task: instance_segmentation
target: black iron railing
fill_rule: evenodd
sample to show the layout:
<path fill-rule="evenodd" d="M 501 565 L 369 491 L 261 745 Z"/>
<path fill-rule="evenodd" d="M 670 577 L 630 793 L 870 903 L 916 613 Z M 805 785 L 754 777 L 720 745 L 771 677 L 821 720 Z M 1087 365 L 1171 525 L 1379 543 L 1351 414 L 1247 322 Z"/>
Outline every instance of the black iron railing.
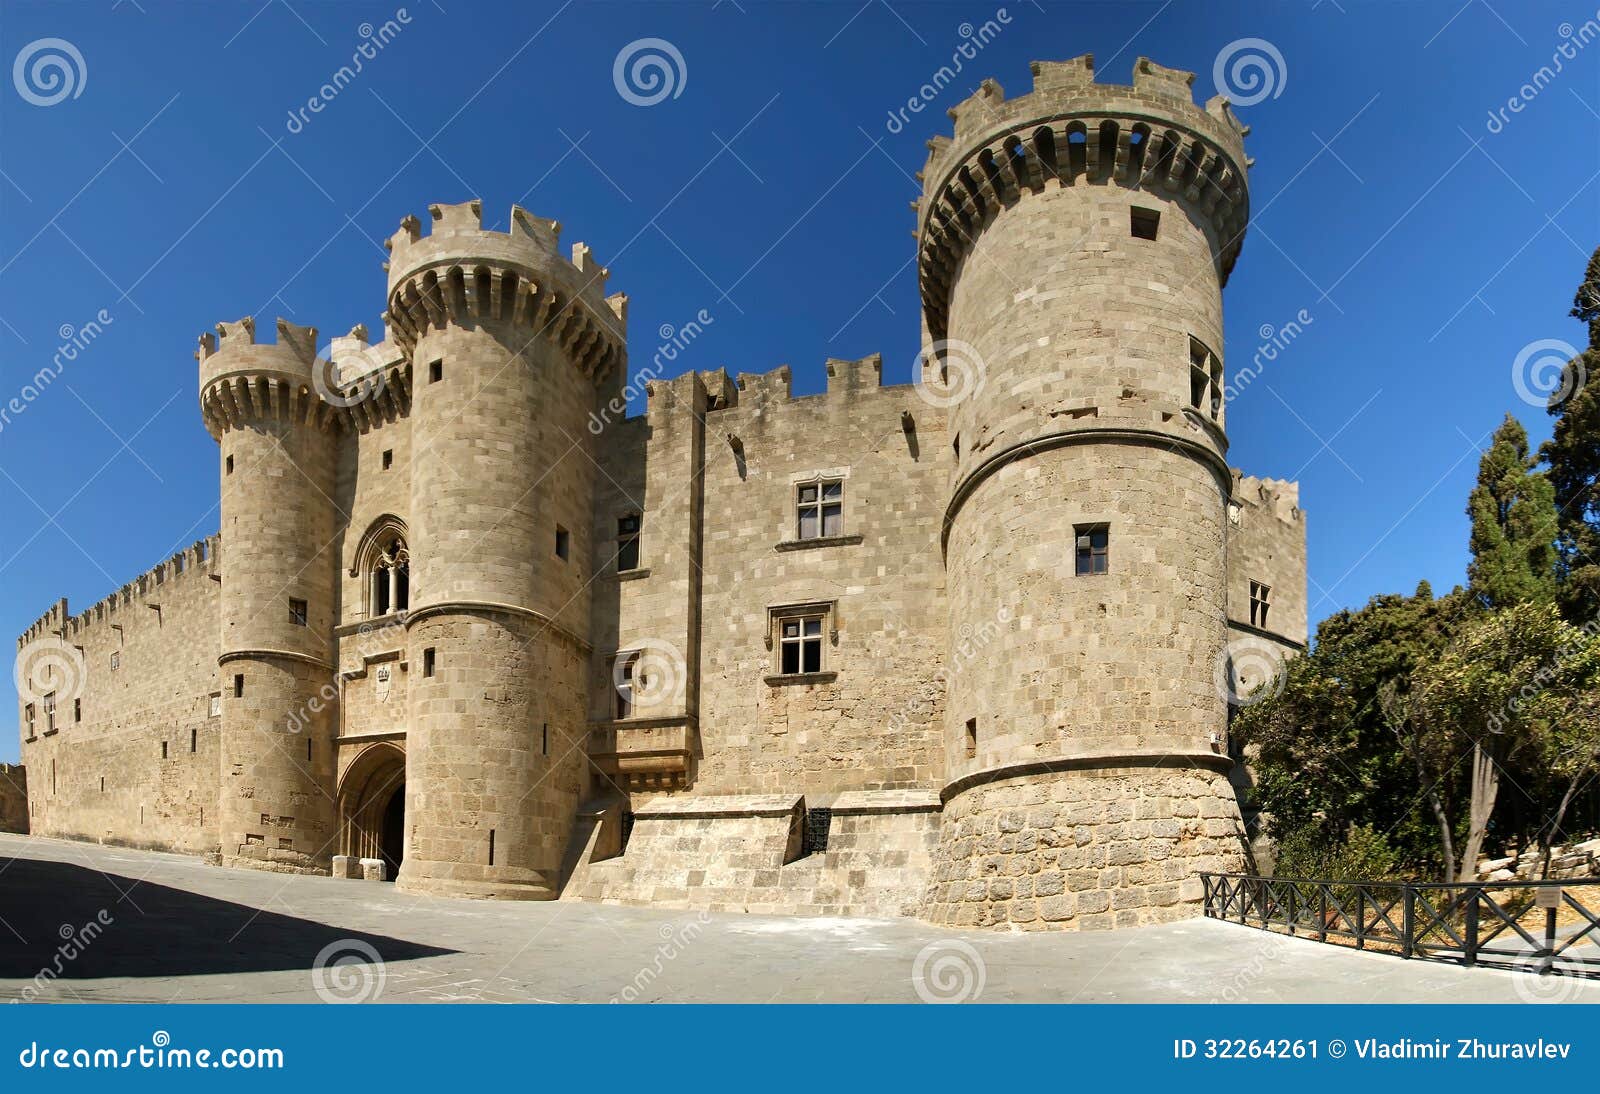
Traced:
<path fill-rule="evenodd" d="M 1447 960 L 1469 965 L 1482 964 L 1600 978 L 1600 879 L 1528 882 L 1423 883 L 1319 880 L 1202 873 L 1205 916 L 1327 942 L 1338 942 L 1412 958 Z"/>

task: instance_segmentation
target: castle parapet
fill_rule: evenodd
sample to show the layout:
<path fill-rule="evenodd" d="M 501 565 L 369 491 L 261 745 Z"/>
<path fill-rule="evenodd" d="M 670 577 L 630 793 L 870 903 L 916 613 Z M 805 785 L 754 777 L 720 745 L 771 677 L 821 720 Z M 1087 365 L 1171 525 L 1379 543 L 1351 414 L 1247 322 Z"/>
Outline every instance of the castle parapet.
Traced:
<path fill-rule="evenodd" d="M 1261 508 L 1271 513 L 1279 520 L 1287 524 L 1296 525 L 1302 522 L 1303 514 L 1299 507 L 1299 483 L 1294 481 L 1248 476 L 1235 469 L 1233 495 L 1235 501 Z"/>
<path fill-rule="evenodd" d="M 1157 188 L 1186 202 L 1197 218 L 1209 221 L 1216 241 L 1218 267 L 1223 283 L 1237 259 L 1248 218 L 1247 158 L 1242 141 L 1248 129 L 1234 117 L 1225 97 L 1216 96 L 1200 108 L 1191 95 L 1194 74 L 1138 59 L 1132 87 L 1094 83 L 1091 54 L 1063 62 L 1033 62 L 1033 91 L 1008 101 L 999 83 L 986 79 L 972 96 L 948 111 L 955 123 L 954 141 L 939 136 L 928 143 L 929 157 L 920 175 L 925 190 L 918 204 L 919 274 L 930 325 L 936 338 L 944 335 L 951 287 L 958 264 L 983 226 L 996 211 L 1046 187 L 1112 182 L 1143 189 Z"/>
<path fill-rule="evenodd" d="M 31 642 L 52 636 L 75 642 L 90 627 L 116 616 L 120 607 L 145 603 L 162 589 L 184 582 L 216 576 L 220 571 L 220 534 L 214 534 L 179 551 L 122 585 L 116 590 L 76 615 L 70 613 L 67 599 L 63 597 L 16 639 L 19 649 Z"/>
<path fill-rule="evenodd" d="M 558 252 L 560 223 L 539 218 L 514 205 L 508 233 L 483 229 L 481 201 L 475 200 L 458 205 L 431 205 L 432 233 L 423 236 L 419 220 L 408 216 L 386 244 L 390 252 L 387 321 L 397 341 L 410 353 L 425 330 L 453 321 L 470 323 L 487 318 L 524 324 L 554 340 L 575 364 L 598 381 L 626 360 L 625 295 L 605 296 L 606 269 L 594 260 L 591 249 L 581 242 L 572 247 L 570 260 Z"/>
<path fill-rule="evenodd" d="M 217 324 L 216 335 L 201 335 L 196 356 L 200 364 L 201 411 L 208 430 L 214 438 L 248 420 L 267 418 L 288 421 L 308 421 L 325 429 L 334 420 L 333 407 L 320 396 L 317 371 L 316 328 L 301 326 L 277 319 L 277 343 L 257 343 L 253 317 Z"/>

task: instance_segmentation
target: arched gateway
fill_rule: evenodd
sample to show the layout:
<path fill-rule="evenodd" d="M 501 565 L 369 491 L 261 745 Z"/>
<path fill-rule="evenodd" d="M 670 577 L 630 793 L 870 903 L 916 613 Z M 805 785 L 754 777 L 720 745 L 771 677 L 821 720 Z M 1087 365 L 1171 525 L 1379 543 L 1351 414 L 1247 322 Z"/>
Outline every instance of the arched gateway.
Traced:
<path fill-rule="evenodd" d="M 385 878 L 394 880 L 404 859 L 405 807 L 405 752 L 395 744 L 383 742 L 370 745 L 356 757 L 341 780 L 337 796 L 340 822 L 340 853 L 357 859 L 382 859 L 385 864 Z"/>

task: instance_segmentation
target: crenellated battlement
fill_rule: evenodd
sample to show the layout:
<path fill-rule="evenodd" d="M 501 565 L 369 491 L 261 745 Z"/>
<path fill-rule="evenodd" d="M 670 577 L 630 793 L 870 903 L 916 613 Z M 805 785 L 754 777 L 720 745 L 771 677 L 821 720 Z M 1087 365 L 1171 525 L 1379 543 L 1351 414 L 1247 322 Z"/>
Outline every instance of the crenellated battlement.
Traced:
<path fill-rule="evenodd" d="M 1301 523 L 1303 514 L 1299 507 L 1299 483 L 1294 481 L 1248 476 L 1234 469 L 1233 499 L 1237 502 L 1264 509 L 1286 524 L 1297 525 Z"/>
<path fill-rule="evenodd" d="M 1092 54 L 1067 61 L 1033 63 L 1034 86 L 1030 93 L 1008 100 L 1000 84 L 987 78 L 971 97 L 951 108 L 955 138 L 937 136 L 928 142 L 928 158 L 920 174 L 924 194 L 913 206 L 918 213 L 919 275 L 930 326 L 936 338 L 943 338 L 951 286 L 959 262 L 985 225 L 1000 209 L 1049 187 L 1115 183 L 1132 188 L 1162 191 L 1188 205 L 1192 215 L 1210 222 L 1217 242 L 1220 275 L 1224 284 L 1238 256 L 1248 218 L 1247 158 L 1242 141 L 1249 129 L 1235 118 L 1226 98 L 1219 95 L 1198 107 L 1191 93 L 1194 74 L 1138 59 L 1132 87 L 1095 83 Z"/>
<path fill-rule="evenodd" d="M 73 641 L 92 625 L 116 618 L 120 609 L 143 604 L 158 590 L 220 575 L 220 533 L 200 540 L 167 558 L 121 586 L 115 591 L 76 615 L 69 613 L 67 598 L 62 598 L 17 638 L 17 648 L 50 635 Z"/>
<path fill-rule="evenodd" d="M 384 318 L 397 342 L 408 355 L 424 332 L 451 323 L 472 323 L 486 318 L 520 323 L 548 336 L 582 369 L 598 381 L 626 361 L 626 295 L 605 296 L 606 269 L 597 262 L 586 243 L 573 244 L 568 258 L 558 253 L 560 225 L 513 206 L 507 233 L 483 229 L 481 201 L 473 200 L 459 205 L 430 205 L 431 231 L 425 236 L 418 218 L 409 215 L 386 244 L 391 256 L 388 264 L 388 311 Z"/>
<path fill-rule="evenodd" d="M 205 425 L 215 440 L 225 431 L 249 421 L 268 419 L 305 422 L 321 429 L 331 429 L 337 421 L 336 407 L 322 398 L 328 379 L 318 373 L 317 328 L 296 325 L 280 318 L 276 322 L 277 342 L 257 342 L 254 318 L 246 317 L 237 321 L 216 324 L 216 334 L 201 334 L 196 357 L 200 365 L 200 402 Z"/>

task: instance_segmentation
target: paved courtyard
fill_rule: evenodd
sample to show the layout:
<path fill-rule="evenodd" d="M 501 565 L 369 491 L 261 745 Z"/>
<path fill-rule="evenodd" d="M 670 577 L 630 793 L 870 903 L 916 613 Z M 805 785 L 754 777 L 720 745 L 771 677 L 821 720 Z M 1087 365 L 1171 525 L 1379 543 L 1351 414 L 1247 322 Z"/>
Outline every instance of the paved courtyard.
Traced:
<path fill-rule="evenodd" d="M 322 997 L 397 1002 L 905 1002 L 954 997 L 989 1002 L 1519 1002 L 1530 993 L 1529 976 L 1365 954 L 1206 920 L 1110 932 L 1027 934 L 949 931 L 906 920 L 792 919 L 614 907 L 580 903 L 498 903 L 409 896 L 385 884 L 220 869 L 183 856 L 0 834 L 0 999 L 109 1002 L 317 1002 Z M 1600 1002 L 1600 981 L 1555 984 L 1561 1000 Z"/>

